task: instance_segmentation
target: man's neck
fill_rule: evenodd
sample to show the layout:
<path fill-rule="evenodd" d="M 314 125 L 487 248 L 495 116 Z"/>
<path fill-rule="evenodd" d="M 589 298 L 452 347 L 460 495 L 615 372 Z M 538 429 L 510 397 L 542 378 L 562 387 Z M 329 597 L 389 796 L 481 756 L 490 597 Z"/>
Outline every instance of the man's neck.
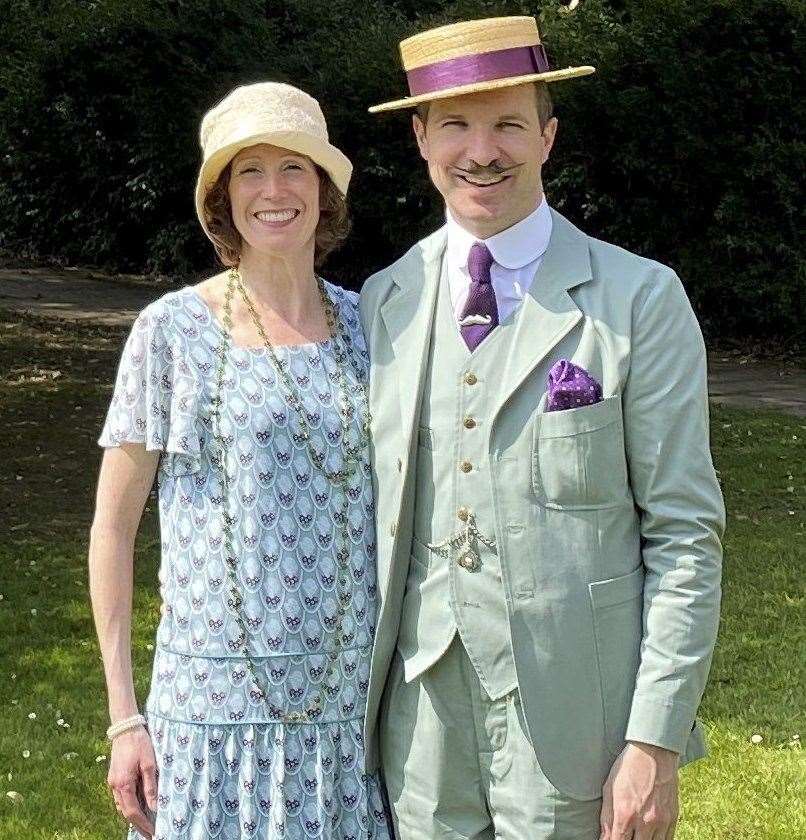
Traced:
<path fill-rule="evenodd" d="M 453 208 L 449 208 L 452 219 L 469 234 L 480 240 L 485 240 L 512 227 L 522 221 L 534 212 L 540 205 L 544 197 L 542 189 L 540 189 L 532 206 L 525 212 L 515 218 L 503 218 L 484 220 L 468 219 L 456 213 Z"/>

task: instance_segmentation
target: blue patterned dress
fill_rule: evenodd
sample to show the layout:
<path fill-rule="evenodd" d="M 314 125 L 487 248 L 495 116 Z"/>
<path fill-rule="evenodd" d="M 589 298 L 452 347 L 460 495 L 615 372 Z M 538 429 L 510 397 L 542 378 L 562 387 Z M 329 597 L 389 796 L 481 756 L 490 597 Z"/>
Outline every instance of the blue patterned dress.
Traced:
<path fill-rule="evenodd" d="M 109 448 L 130 440 L 160 451 L 158 477 L 161 542 L 160 590 L 162 601 L 151 684 L 145 711 L 159 769 L 155 840 L 329 839 L 339 840 L 391 837 L 378 778 L 365 772 L 362 730 L 376 613 L 374 506 L 367 453 L 347 484 L 336 488 L 313 467 L 299 424 L 265 348 L 231 348 L 225 376 L 221 429 L 227 440 L 230 483 L 229 513 L 235 515 L 234 540 L 250 654 L 271 696 L 266 703 L 250 678 L 237 641 L 241 631 L 227 602 L 229 590 L 223 550 L 221 481 L 209 457 L 215 453 L 210 414 L 222 331 L 207 304 L 191 286 L 165 295 L 141 311 L 124 346 L 113 396 L 99 444 Z M 343 456 L 341 419 L 337 410 L 338 380 L 331 340 L 276 349 L 290 366 L 316 448 L 327 453 L 327 468 L 340 468 Z M 348 580 L 352 595 L 342 626 L 343 639 L 330 680 L 325 679 L 328 655 L 336 647 L 338 521 L 346 504 L 351 545 Z M 327 292 L 351 340 L 361 379 L 366 383 L 368 358 L 357 311 L 357 296 L 326 283 Z M 305 709 L 317 693 L 324 697 L 323 711 L 316 723 L 284 724 L 278 716 Z M 357 402 L 358 385 L 352 366 L 345 371 L 352 400 Z M 360 405 L 356 404 L 353 423 L 361 422 Z M 142 840 L 134 828 L 127 840 Z"/>

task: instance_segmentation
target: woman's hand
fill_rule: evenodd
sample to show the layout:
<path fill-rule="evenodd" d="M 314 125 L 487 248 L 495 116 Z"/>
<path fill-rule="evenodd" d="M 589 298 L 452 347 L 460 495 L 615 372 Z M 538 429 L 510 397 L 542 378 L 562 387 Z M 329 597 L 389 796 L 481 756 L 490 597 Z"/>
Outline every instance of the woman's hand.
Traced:
<path fill-rule="evenodd" d="M 117 810 L 144 835 L 150 840 L 154 832 L 154 818 L 143 809 L 143 799 L 152 812 L 156 812 L 157 800 L 157 772 L 155 752 L 148 732 L 142 725 L 117 736 L 112 743 L 111 756 L 107 782 L 114 798 Z"/>

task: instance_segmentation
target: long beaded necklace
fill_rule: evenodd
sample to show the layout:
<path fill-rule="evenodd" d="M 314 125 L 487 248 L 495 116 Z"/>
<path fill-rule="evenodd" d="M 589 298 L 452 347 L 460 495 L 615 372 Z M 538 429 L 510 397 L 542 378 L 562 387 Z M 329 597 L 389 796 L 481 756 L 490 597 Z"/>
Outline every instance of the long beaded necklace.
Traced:
<path fill-rule="evenodd" d="M 344 500 L 341 509 L 334 519 L 339 526 L 340 543 L 336 543 L 337 573 L 337 614 L 334 630 L 334 648 L 327 653 L 327 664 L 322 684 L 327 690 L 343 641 L 343 620 L 351 601 L 349 560 L 350 548 L 348 509 L 349 499 L 343 487 L 361 463 L 361 456 L 368 445 L 370 420 L 368 398 L 354 354 L 350 337 L 339 317 L 338 322 L 322 279 L 316 278 L 332 344 L 338 383 L 341 436 L 344 455 L 342 469 L 329 470 L 325 462 L 326 454 L 316 450 L 311 440 L 310 428 L 303 406 L 287 368 L 287 363 L 279 358 L 244 287 L 240 273 L 234 268 L 229 271 L 224 303 L 222 339 L 217 351 L 219 357 L 216 380 L 216 389 L 212 402 L 213 435 L 218 449 L 210 460 L 219 472 L 223 495 L 222 509 L 223 539 L 230 593 L 227 606 L 234 609 L 240 633 L 235 648 L 241 647 L 251 679 L 258 688 L 260 698 L 269 705 L 271 718 L 286 723 L 308 723 L 317 720 L 322 714 L 324 701 L 322 693 L 317 693 L 301 711 L 288 712 L 270 703 L 268 687 L 260 676 L 249 652 L 247 622 L 243 612 L 243 598 L 237 578 L 238 560 L 235 553 L 233 527 L 237 519 L 229 513 L 228 504 L 233 477 L 227 470 L 227 444 L 221 429 L 221 411 L 223 404 L 223 386 L 227 355 L 233 327 L 232 303 L 236 288 L 242 297 L 286 392 L 285 399 L 299 419 L 301 440 L 305 442 L 312 463 L 333 486 L 341 491 Z M 355 388 L 363 409 L 357 442 L 353 445 L 349 441 L 351 424 L 355 411 L 350 399 L 350 390 L 344 370 L 348 362 L 353 370 L 357 384 Z"/>

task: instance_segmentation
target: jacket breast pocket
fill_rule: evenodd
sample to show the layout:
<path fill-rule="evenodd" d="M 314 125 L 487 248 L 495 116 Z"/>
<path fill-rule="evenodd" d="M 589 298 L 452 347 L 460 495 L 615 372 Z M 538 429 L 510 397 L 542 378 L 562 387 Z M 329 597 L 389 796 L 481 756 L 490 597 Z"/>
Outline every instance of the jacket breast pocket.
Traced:
<path fill-rule="evenodd" d="M 536 414 L 533 432 L 531 473 L 532 489 L 540 504 L 554 509 L 601 509 L 631 503 L 627 474 L 620 395 L 614 395 L 592 405 L 560 411 Z"/>

